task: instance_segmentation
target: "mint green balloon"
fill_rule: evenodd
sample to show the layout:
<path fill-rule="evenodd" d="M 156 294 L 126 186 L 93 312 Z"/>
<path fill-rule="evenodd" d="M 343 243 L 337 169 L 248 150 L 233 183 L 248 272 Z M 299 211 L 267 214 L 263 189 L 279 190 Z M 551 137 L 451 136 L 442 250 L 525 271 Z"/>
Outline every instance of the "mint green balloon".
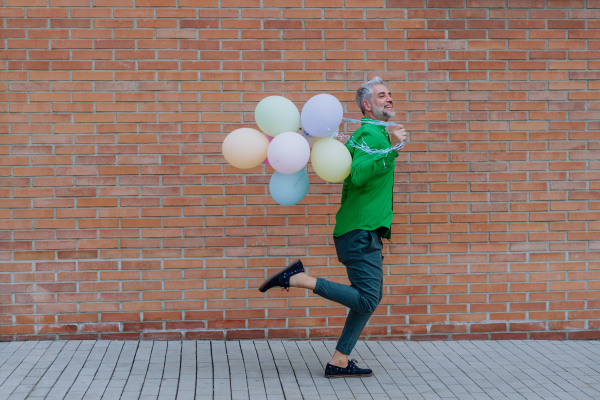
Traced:
<path fill-rule="evenodd" d="M 274 137 L 283 132 L 297 132 L 301 125 L 300 113 L 294 103 L 287 99 L 281 96 L 269 96 L 259 102 L 255 110 L 255 120 L 260 129 L 267 135 Z"/>

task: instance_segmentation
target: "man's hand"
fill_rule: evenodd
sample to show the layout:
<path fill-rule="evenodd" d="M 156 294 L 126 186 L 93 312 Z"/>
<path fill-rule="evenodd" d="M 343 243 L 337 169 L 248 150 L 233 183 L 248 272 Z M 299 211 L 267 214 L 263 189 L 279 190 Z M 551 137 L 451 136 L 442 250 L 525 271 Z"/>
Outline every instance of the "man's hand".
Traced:
<path fill-rule="evenodd" d="M 407 140 L 407 134 L 403 126 L 401 125 L 397 125 L 395 130 L 391 132 L 390 137 L 391 142 L 392 146 L 393 146 Z"/>

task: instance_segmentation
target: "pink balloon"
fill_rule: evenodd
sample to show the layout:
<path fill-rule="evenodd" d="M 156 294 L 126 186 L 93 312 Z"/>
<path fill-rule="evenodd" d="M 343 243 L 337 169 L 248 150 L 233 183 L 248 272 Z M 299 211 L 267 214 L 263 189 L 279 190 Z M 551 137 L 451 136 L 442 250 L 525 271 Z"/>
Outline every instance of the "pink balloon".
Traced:
<path fill-rule="evenodd" d="M 273 139 L 273 137 L 268 135 L 263 132 L 263 133 L 267 138 L 269 141 L 270 143 Z M 271 165 L 268 160 L 268 157 L 262 162 L 268 166 L 272 166 Z"/>
<path fill-rule="evenodd" d="M 301 135 L 296 132 L 284 132 L 274 137 L 269 146 L 267 152 L 268 161 L 275 170 L 283 174 L 292 174 L 297 172 L 306 165 L 310 157 L 310 147 L 306 139 Z"/>

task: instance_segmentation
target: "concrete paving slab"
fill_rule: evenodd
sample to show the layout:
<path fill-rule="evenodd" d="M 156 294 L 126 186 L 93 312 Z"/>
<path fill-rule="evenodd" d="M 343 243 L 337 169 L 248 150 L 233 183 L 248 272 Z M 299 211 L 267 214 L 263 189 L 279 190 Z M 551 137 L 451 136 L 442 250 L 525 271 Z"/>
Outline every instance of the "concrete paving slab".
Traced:
<path fill-rule="evenodd" d="M 445 399 L 542 400 L 600 399 L 600 345 L 595 341 L 553 341 L 359 342 L 351 355 L 359 364 L 374 369 L 374 377 L 327 380 L 322 371 L 336 347 L 334 341 L 120 341 L 87 341 L 41 341 L 0 343 L 0 400 L 168 400 L 302 400 L 353 399 L 362 400 Z"/>

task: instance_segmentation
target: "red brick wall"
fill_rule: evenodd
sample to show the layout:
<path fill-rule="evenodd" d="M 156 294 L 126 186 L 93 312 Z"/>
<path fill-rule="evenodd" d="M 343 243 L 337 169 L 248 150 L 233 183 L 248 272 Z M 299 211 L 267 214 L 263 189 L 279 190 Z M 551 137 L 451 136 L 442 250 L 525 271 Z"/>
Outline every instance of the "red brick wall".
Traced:
<path fill-rule="evenodd" d="M 256 288 L 269 273 L 300 256 L 311 274 L 345 282 L 345 269 L 337 261 L 331 238 L 342 185 L 325 183 L 312 173 L 310 193 L 299 206 L 277 206 L 268 195 L 269 169 L 237 170 L 225 164 L 219 149 L 225 133 L 252 124 L 255 104 L 266 95 L 283 95 L 300 104 L 324 90 L 343 100 L 348 116 L 358 116 L 352 93 L 365 79 L 380 74 L 394 93 L 398 117 L 410 133 L 410 141 L 397 162 L 393 243 L 385 245 L 385 296 L 365 332 L 371 338 L 441 339 L 600 338 L 600 0 L 589 0 L 219 0 L 136 0 L 77 0 L 6 0 L 0 11 L 0 261 L 0 338 L 7 340 L 34 338 L 321 338 L 339 335 L 347 310 L 301 290 L 260 294 Z"/>

